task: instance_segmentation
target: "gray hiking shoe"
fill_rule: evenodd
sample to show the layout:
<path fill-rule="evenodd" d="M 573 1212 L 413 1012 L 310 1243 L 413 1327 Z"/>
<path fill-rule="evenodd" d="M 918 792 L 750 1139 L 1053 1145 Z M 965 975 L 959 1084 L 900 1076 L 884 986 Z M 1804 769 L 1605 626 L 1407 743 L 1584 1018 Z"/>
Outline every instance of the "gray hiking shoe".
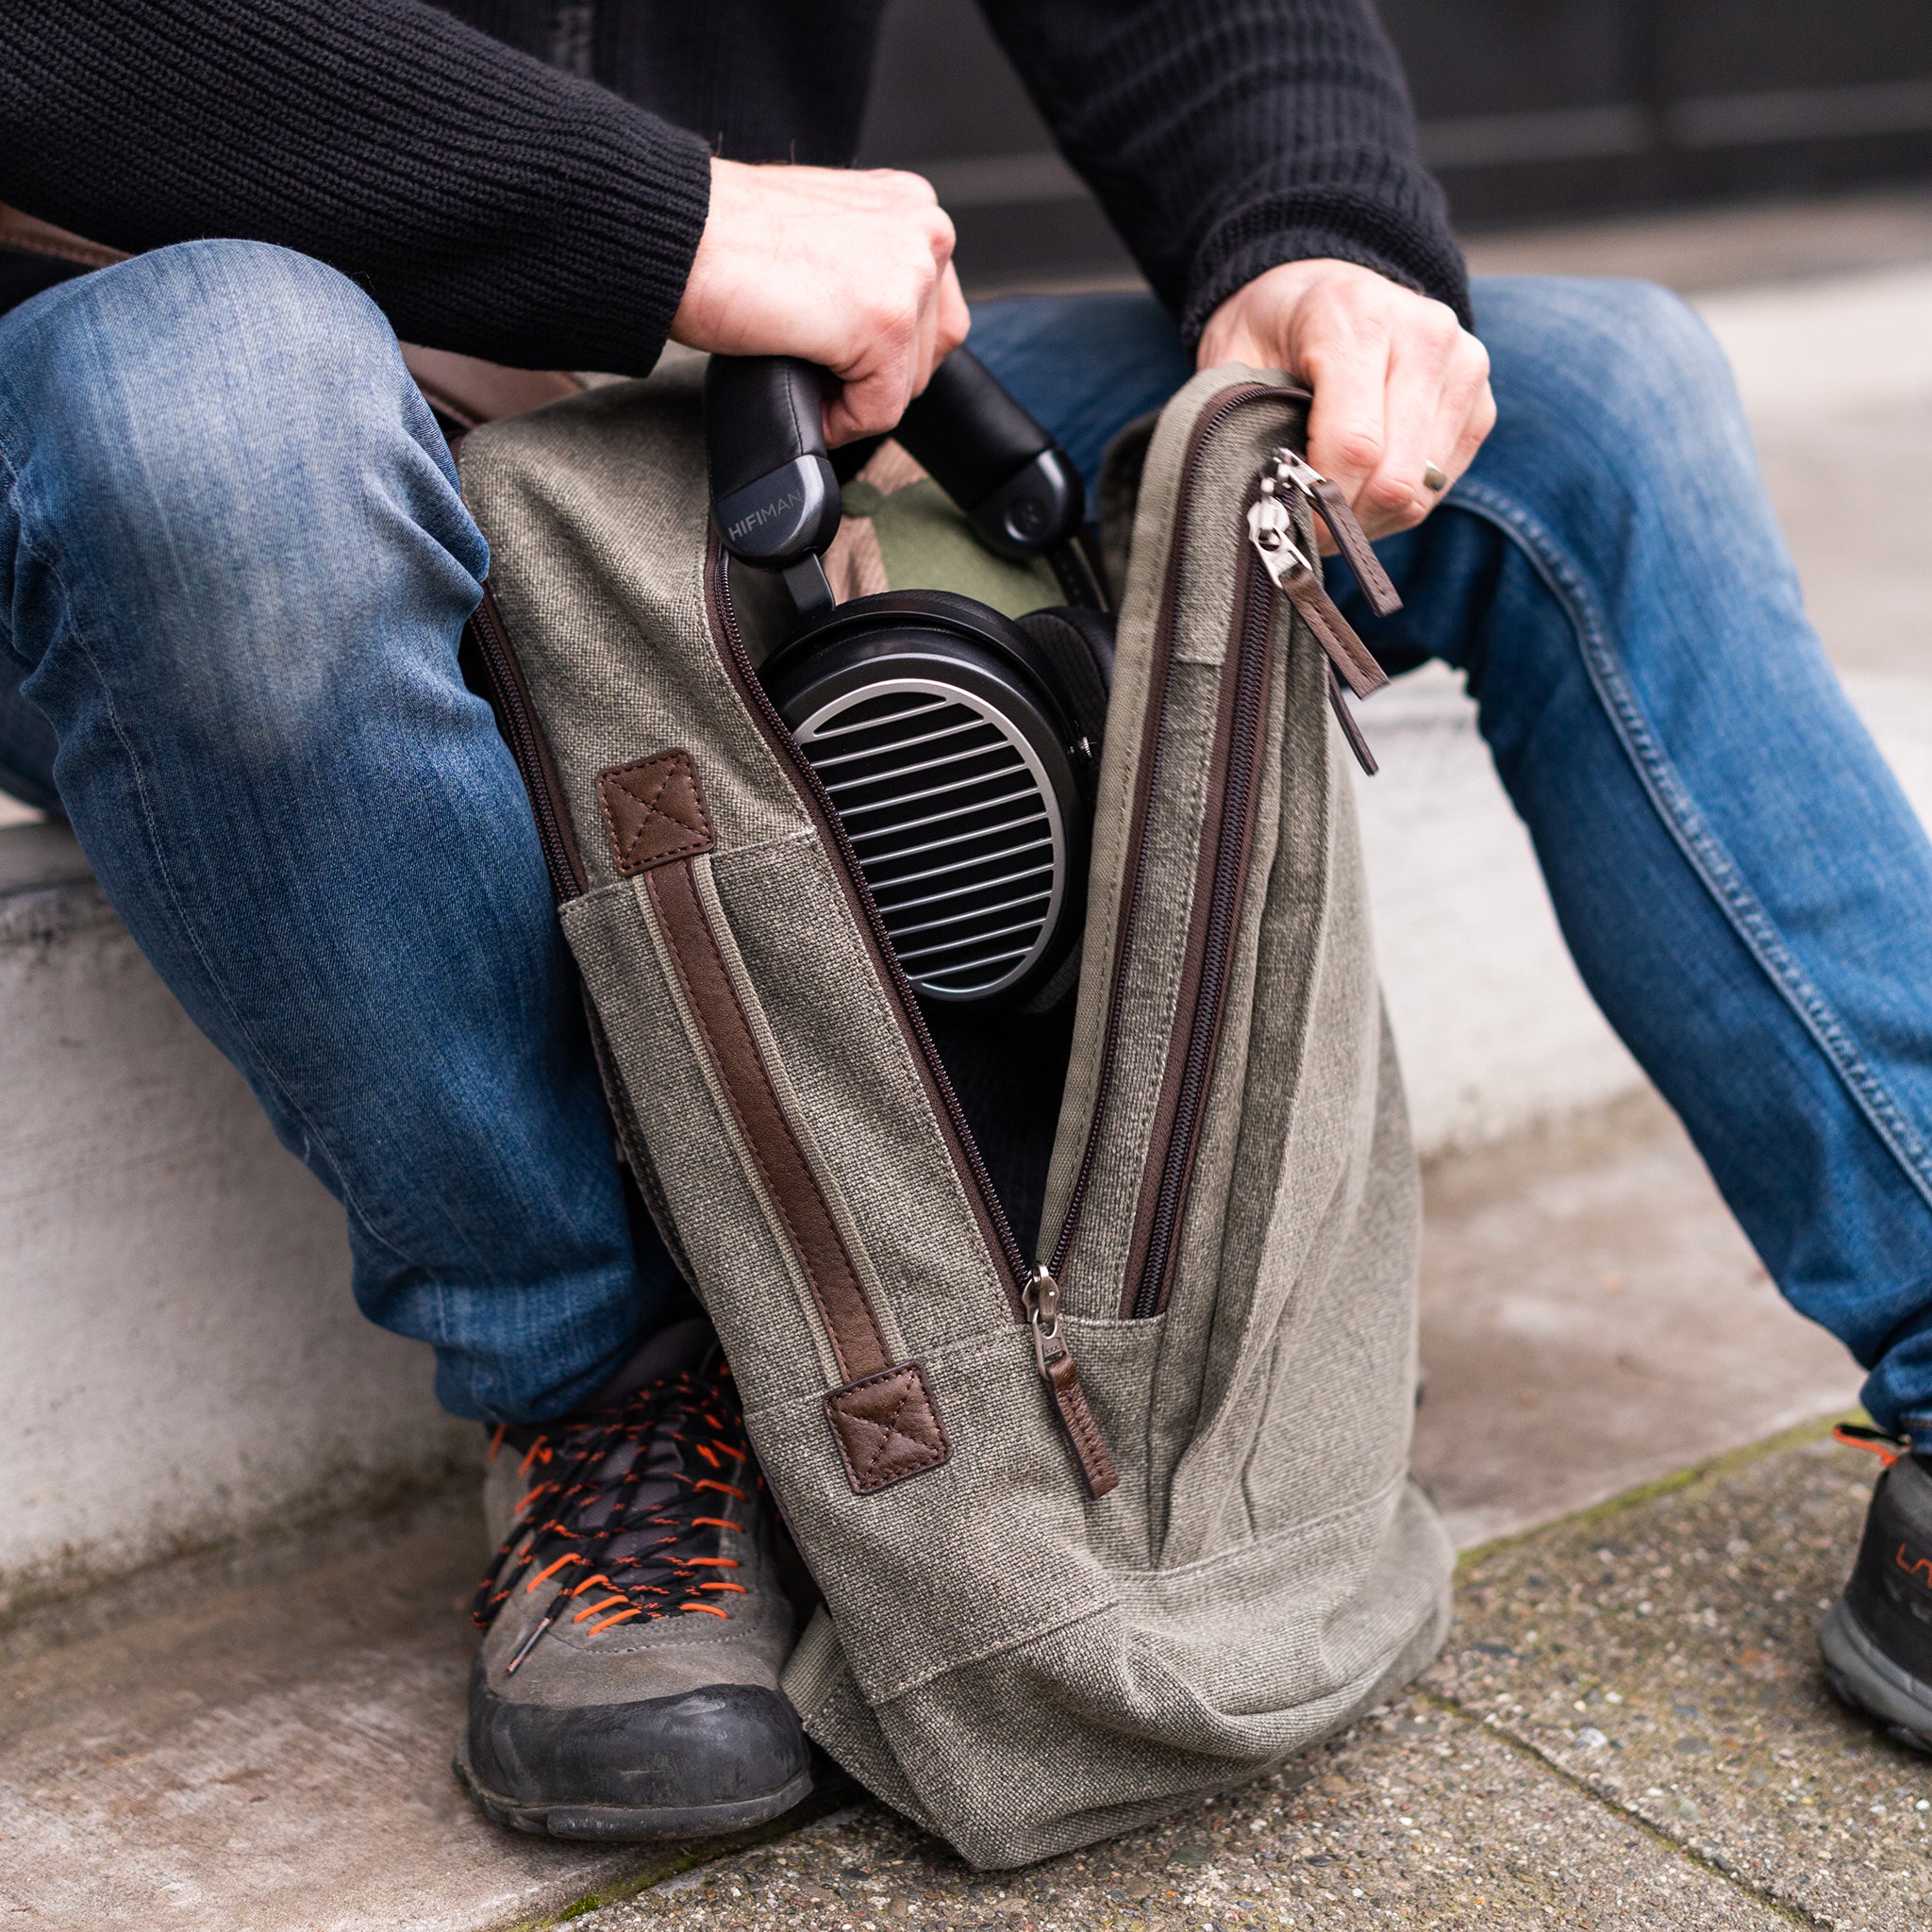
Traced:
<path fill-rule="evenodd" d="M 1841 1700 L 1882 1721 L 1898 1740 L 1932 1753 L 1932 1462 L 1872 1429 L 1840 1427 L 1839 1438 L 1879 1449 L 1888 1459 L 1874 1494 L 1853 1574 L 1824 1621 L 1820 1636 L 1829 1681 Z"/>
<path fill-rule="evenodd" d="M 731 1376 L 714 1342 L 700 1359 L 658 1375 L 595 1411 L 535 1429 L 500 1432 L 486 1486 L 486 1510 L 503 1543 L 477 1593 L 473 1618 L 486 1633 L 470 1679 L 468 1725 L 456 1756 L 456 1774 L 492 1819 L 521 1830 L 571 1839 L 631 1840 L 724 1834 L 770 1820 L 798 1802 L 812 1789 L 808 1743 L 777 1680 L 793 1641 L 792 1607 L 772 1573 L 773 1516 L 744 1434 Z"/>

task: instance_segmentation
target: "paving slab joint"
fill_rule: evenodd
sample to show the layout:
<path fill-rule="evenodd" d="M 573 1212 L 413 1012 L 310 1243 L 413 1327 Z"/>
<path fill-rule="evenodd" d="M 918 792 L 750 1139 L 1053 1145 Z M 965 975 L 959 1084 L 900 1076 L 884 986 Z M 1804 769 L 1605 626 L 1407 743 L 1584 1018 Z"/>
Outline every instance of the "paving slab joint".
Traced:
<path fill-rule="evenodd" d="M 1496 1740 L 1519 1757 L 1540 1768 L 1576 1793 L 1610 1812 L 1657 1847 L 1715 1877 L 1757 1905 L 1792 1924 L 1812 1928 L 1812 1932 L 1835 1932 L 1835 1921 L 1815 1915 L 1753 1884 L 1743 1874 L 1666 1832 L 1607 1790 L 1569 1770 L 1533 1743 L 1498 1723 L 1488 1722 L 1454 1699 L 1417 1685 L 1407 1694 Z M 1584 1512 L 1572 1522 L 1586 1520 L 1592 1512 Z M 1791 1436 L 1777 1439 L 1790 1444 Z"/>

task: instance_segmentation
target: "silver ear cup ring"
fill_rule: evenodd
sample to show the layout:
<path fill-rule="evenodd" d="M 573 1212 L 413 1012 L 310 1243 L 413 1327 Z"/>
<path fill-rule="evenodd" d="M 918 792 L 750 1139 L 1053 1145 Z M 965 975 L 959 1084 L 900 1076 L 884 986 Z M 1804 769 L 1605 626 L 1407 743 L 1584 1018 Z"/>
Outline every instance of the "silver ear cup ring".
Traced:
<path fill-rule="evenodd" d="M 1433 459 L 1425 462 L 1422 479 L 1424 488 L 1432 493 L 1439 494 L 1446 489 L 1448 482 L 1447 475 Z"/>

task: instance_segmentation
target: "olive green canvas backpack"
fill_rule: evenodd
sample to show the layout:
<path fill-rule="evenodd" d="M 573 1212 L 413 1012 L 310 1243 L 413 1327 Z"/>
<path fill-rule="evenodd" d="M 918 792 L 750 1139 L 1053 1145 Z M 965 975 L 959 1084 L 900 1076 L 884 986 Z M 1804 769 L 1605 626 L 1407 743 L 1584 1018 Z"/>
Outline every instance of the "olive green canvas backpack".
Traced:
<path fill-rule="evenodd" d="M 1037 1241 L 1021 1245 L 822 787 L 759 684 L 757 588 L 724 563 L 708 516 L 699 370 L 688 363 L 474 431 L 461 447 L 463 487 L 494 558 L 473 640 L 527 786 L 585 988 L 621 1147 L 661 1229 L 724 1338 L 769 1487 L 824 1596 L 784 1678 L 810 1737 L 882 1798 L 984 1868 L 1018 1865 L 1118 1832 L 1276 1765 L 1389 1695 L 1432 1656 L 1446 1627 L 1452 1551 L 1407 1468 L 1413 1404 L 1419 1191 L 1400 1080 L 1381 1008 L 1332 660 L 1347 654 L 1313 573 L 1282 569 L 1250 529 L 1263 495 L 1293 557 L 1314 556 L 1309 507 L 1277 453 L 1300 448 L 1307 399 L 1278 375 L 1205 372 L 1109 458 L 1102 531 L 1117 600 L 1117 658 L 1099 772 L 1072 1041 Z M 836 565 L 862 591 L 880 569 L 980 568 L 888 447 Z M 1005 564 L 969 588 L 1013 609 L 1058 597 Z"/>

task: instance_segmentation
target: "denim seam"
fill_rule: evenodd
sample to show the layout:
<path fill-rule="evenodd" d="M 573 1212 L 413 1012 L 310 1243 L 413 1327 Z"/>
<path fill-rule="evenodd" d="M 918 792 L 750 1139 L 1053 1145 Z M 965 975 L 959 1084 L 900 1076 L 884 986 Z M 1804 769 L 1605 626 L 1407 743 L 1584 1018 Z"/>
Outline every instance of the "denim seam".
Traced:
<path fill-rule="evenodd" d="M 1722 843 L 1707 827 L 1653 732 L 1635 696 L 1586 583 L 1549 531 L 1532 513 L 1486 484 L 1463 478 L 1452 501 L 1493 524 L 1524 551 L 1571 620 L 1591 684 L 1659 817 L 1732 926 L 1832 1065 L 1873 1128 L 1928 1204 L 1932 1204 L 1932 1153 L 1866 1059 L 1844 1024 L 1803 969 Z"/>
<path fill-rule="evenodd" d="M 325 1138 L 288 1088 L 286 1081 L 237 1009 L 185 907 L 165 858 L 140 759 L 121 722 L 112 691 L 76 617 L 76 600 L 57 559 L 32 536 L 27 514 L 27 498 L 18 472 L 0 435 L 0 462 L 16 495 L 16 520 L 21 549 L 46 569 L 60 594 L 63 626 L 97 681 L 115 739 L 121 744 L 141 805 L 142 823 L 152 858 L 179 927 L 187 937 L 207 979 L 267 1078 L 325 1156 L 342 1189 L 342 1204 L 370 1237 L 412 1269 L 421 1265 L 374 1224 L 355 1198 L 341 1165 Z M 444 1293 L 444 1283 L 434 1282 L 439 1297 Z"/>

